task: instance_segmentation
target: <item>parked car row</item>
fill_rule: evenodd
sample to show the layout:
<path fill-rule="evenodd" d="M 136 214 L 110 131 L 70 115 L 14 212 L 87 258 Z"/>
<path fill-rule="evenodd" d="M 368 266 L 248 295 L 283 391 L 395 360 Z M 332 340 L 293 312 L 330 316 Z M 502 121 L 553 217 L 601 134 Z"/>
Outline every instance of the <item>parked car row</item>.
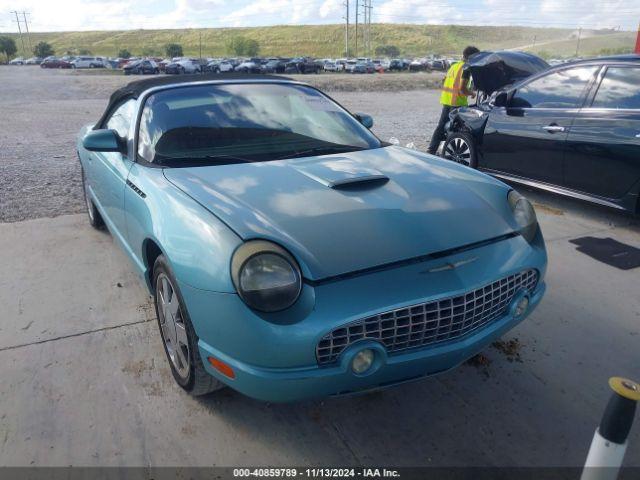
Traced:
<path fill-rule="evenodd" d="M 108 60 L 106 57 L 94 56 L 71 56 L 67 55 L 62 57 L 50 56 L 44 58 L 38 57 L 33 57 L 26 59 L 22 57 L 16 57 L 9 62 L 9 65 L 40 65 L 41 68 L 104 68 L 108 66 Z"/>
<path fill-rule="evenodd" d="M 207 72 L 222 73 L 226 72 L 281 74 L 316 74 L 324 72 L 339 73 L 367 74 L 388 72 L 446 70 L 454 59 L 426 58 L 412 60 L 398 58 L 390 59 L 352 58 L 330 59 L 317 59 L 309 57 L 284 58 L 280 57 L 228 58 L 204 58 L 176 57 L 172 58 L 146 57 L 114 58 L 88 55 L 76 56 L 67 56 L 60 57 L 51 56 L 43 59 L 36 57 L 26 59 L 18 57 L 10 61 L 10 65 L 23 65 L 38 64 L 43 68 L 100 68 L 121 69 L 125 75 L 138 74 L 157 74 L 163 72 L 169 74 L 183 74 Z"/>

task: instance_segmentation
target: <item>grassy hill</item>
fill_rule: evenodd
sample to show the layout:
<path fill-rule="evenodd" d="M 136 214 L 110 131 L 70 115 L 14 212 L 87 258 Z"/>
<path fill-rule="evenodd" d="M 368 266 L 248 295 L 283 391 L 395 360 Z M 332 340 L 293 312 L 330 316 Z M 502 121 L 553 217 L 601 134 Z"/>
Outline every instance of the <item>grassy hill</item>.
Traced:
<path fill-rule="evenodd" d="M 636 32 L 618 32 L 606 34 L 600 34 L 591 32 L 587 32 L 587 37 L 583 36 L 580 41 L 579 51 L 579 55 L 584 56 L 599 54 L 607 54 L 628 53 L 632 52 L 635 44 L 636 36 Z M 566 57 L 576 55 L 577 39 L 577 34 L 574 32 L 569 39 L 556 41 L 552 41 L 526 49 L 546 58 L 553 57 Z"/>
<path fill-rule="evenodd" d="M 111 31 L 56 32 L 31 33 L 31 42 L 33 46 L 41 40 L 50 43 L 58 54 L 86 49 L 94 54 L 114 56 L 124 47 L 134 54 L 163 55 L 166 43 L 178 43 L 182 45 L 185 55 L 199 55 L 200 38 L 202 38 L 202 56 L 219 56 L 228 55 L 227 44 L 230 38 L 240 35 L 257 40 L 261 47 L 260 55 L 278 56 L 308 55 L 318 57 L 331 57 L 342 56 L 344 51 L 344 25 L 302 25 L 241 28 L 183 29 Z M 553 52 L 554 57 L 561 51 L 570 54 L 575 53 L 575 32 L 568 29 L 546 28 L 462 26 L 449 25 L 373 24 L 372 29 L 372 46 L 396 45 L 405 56 L 420 56 L 432 53 L 443 54 L 459 54 L 466 44 L 474 44 L 483 49 L 521 48 L 537 43 L 534 51 Z M 595 54 L 606 48 L 617 48 L 632 49 L 634 42 L 635 32 L 583 31 L 582 54 Z M 18 46 L 20 50 L 17 34 L 12 33 Z M 359 54 L 365 53 L 360 47 Z"/>

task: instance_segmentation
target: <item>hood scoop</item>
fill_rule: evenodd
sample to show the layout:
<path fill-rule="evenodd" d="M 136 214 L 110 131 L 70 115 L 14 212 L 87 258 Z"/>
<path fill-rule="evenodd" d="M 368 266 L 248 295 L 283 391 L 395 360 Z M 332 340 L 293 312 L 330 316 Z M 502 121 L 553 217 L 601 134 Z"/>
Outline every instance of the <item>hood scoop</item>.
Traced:
<path fill-rule="evenodd" d="M 325 186 L 335 190 L 359 190 L 376 188 L 385 184 L 389 181 L 389 177 L 375 169 L 361 164 L 345 157 L 324 157 L 322 160 L 312 159 L 299 162 L 293 167 L 299 172 Z"/>

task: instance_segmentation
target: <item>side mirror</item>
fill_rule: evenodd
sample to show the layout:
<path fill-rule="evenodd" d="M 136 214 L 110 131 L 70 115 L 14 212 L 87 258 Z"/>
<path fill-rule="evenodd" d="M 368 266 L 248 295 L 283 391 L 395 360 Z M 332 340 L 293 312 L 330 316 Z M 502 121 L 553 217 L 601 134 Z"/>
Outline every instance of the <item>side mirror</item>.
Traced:
<path fill-rule="evenodd" d="M 496 96 L 493 101 L 493 105 L 497 107 L 507 107 L 509 98 L 509 93 L 505 91 L 500 91 Z"/>
<path fill-rule="evenodd" d="M 354 116 L 362 125 L 369 129 L 373 127 L 374 123 L 373 118 L 369 115 L 361 113 L 356 113 Z"/>
<path fill-rule="evenodd" d="M 117 134 L 114 130 L 102 129 L 97 130 L 92 130 L 87 133 L 83 139 L 83 146 L 87 151 L 104 152 L 118 152 L 126 155 L 126 144 Z"/>

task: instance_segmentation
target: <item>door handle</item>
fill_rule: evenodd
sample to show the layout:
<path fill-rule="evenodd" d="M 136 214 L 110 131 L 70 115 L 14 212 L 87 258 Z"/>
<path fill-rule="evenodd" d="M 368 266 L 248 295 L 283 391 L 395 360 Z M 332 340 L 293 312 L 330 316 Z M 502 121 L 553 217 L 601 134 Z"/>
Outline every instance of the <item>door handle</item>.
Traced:
<path fill-rule="evenodd" d="M 547 126 L 543 126 L 542 129 L 550 133 L 556 133 L 565 132 L 565 127 L 564 127 L 557 125 L 549 125 Z"/>

